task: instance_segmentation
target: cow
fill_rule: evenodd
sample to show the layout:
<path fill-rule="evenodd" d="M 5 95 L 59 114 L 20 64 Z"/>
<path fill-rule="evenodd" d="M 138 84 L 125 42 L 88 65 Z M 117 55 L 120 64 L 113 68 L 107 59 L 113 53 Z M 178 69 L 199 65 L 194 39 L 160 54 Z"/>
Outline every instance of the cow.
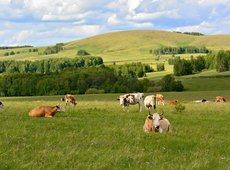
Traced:
<path fill-rule="evenodd" d="M 61 105 L 58 105 L 54 106 L 39 106 L 33 109 L 29 112 L 29 116 L 32 117 L 52 117 L 58 112 L 65 112 L 65 109 L 60 106 Z"/>
<path fill-rule="evenodd" d="M 169 121 L 167 120 L 169 119 L 164 118 L 162 114 L 156 113 L 152 114 L 152 115 L 150 114 L 148 115 L 145 121 L 145 123 L 143 127 L 144 132 L 152 132 L 150 131 L 157 132 L 161 132 L 159 133 L 167 132 L 169 131 L 171 126 Z"/>
<path fill-rule="evenodd" d="M 65 101 L 66 102 L 66 106 L 71 103 L 75 106 L 76 106 L 77 102 L 76 103 L 76 99 L 73 95 L 69 94 L 66 94 L 65 96 L 61 98 L 61 101 Z"/>
<path fill-rule="evenodd" d="M 221 102 L 219 103 L 226 102 L 226 99 L 225 98 L 221 96 L 217 96 L 215 102 Z"/>
<path fill-rule="evenodd" d="M 161 94 L 156 94 L 156 96 L 157 104 L 161 104 L 164 105 L 165 104 L 164 100 L 164 96 Z"/>
<path fill-rule="evenodd" d="M 143 93 L 128 93 L 130 94 L 121 95 L 117 100 L 121 101 L 120 102 L 121 107 L 122 105 L 123 110 L 126 110 L 126 108 L 129 113 L 129 105 L 133 105 L 138 104 L 139 108 L 139 112 L 143 111 L 142 110 L 142 103 L 144 95 Z"/>
<path fill-rule="evenodd" d="M 176 105 L 178 102 L 178 100 L 172 100 L 174 101 L 169 101 L 169 105 Z"/>
<path fill-rule="evenodd" d="M 211 102 L 205 99 L 201 99 L 203 100 L 196 100 L 192 102 L 199 103 L 206 103 Z"/>
<path fill-rule="evenodd" d="M 155 111 L 156 107 L 156 96 L 154 95 L 148 95 L 150 96 L 146 96 L 144 100 L 144 106 L 147 107 L 145 108 L 149 110 L 149 113 L 151 108 L 153 108 Z"/>
<path fill-rule="evenodd" d="M 4 106 L 2 102 L 0 100 L 0 108 L 3 108 Z"/>

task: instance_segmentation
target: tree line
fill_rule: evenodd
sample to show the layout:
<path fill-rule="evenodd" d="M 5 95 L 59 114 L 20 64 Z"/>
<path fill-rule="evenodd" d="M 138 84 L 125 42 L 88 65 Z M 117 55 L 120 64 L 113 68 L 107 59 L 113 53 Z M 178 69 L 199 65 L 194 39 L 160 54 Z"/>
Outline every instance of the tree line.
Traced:
<path fill-rule="evenodd" d="M 139 80 L 135 77 L 129 77 L 125 76 L 117 75 L 115 70 L 113 68 L 102 65 L 100 66 L 85 68 L 70 68 L 57 72 L 48 73 L 44 74 L 38 73 L 23 73 L 5 74 L 0 77 L 0 96 L 24 96 L 47 95 L 59 95 L 69 93 L 78 94 L 82 94 L 87 93 L 91 90 L 96 89 L 101 92 L 108 93 L 114 93 L 141 92 L 149 92 L 153 90 L 149 87 L 159 86 L 163 86 L 165 84 L 171 87 L 165 90 L 179 90 L 175 88 L 179 83 L 173 83 L 175 79 L 168 78 L 160 82 L 160 84 L 156 84 L 156 83 L 147 79 Z M 181 91 L 181 84 L 180 89 Z"/>
<path fill-rule="evenodd" d="M 32 61 L 19 61 L 11 60 L 1 61 L 0 64 L 0 73 L 43 73 L 41 74 L 52 72 L 63 70 L 66 68 L 74 68 L 87 67 L 99 65 L 103 64 L 103 59 L 100 57 L 94 57 L 91 56 L 87 57 L 77 57 L 72 59 L 68 58 L 48 59 L 44 60 Z"/>
<path fill-rule="evenodd" d="M 198 36 L 204 36 L 204 34 L 197 32 L 185 32 L 173 31 L 176 33 L 184 34 Z"/>
<path fill-rule="evenodd" d="M 47 47 L 43 53 L 44 55 L 45 53 L 45 55 L 58 53 L 58 52 L 63 50 L 64 43 L 57 43 L 55 46 Z"/>
<path fill-rule="evenodd" d="M 7 56 L 18 54 L 28 52 L 26 51 L 15 51 L 17 52 L 13 51 L 9 51 L 11 52 L 6 52 L 2 55 Z M 34 52 L 38 52 L 38 49 L 37 48 L 33 48 L 28 50 L 29 53 Z"/>
<path fill-rule="evenodd" d="M 30 45 L 25 45 L 23 46 L 0 46 L 0 50 L 5 49 L 10 49 L 21 48 L 30 47 L 34 47 Z"/>
<path fill-rule="evenodd" d="M 219 51 L 218 53 L 214 54 L 209 54 L 205 56 L 199 56 L 195 58 L 192 55 L 190 59 L 190 60 L 181 59 L 180 57 L 172 57 L 169 61 L 168 59 L 169 64 L 174 64 L 174 75 L 178 76 L 187 75 L 199 72 L 203 70 L 204 69 L 216 69 L 217 72 L 221 72 L 230 70 L 230 52 L 229 50 L 227 51 Z"/>
<path fill-rule="evenodd" d="M 143 77 L 146 75 L 144 74 L 148 72 L 152 72 L 154 71 L 152 67 L 148 64 L 143 64 L 140 62 L 136 63 L 127 64 L 119 65 L 115 65 L 111 66 L 115 71 L 118 76 L 131 77 Z"/>
<path fill-rule="evenodd" d="M 180 54 L 195 53 L 209 53 L 210 51 L 205 47 L 199 47 L 201 48 L 190 46 L 186 46 L 188 47 L 163 47 L 156 49 L 150 50 L 150 53 L 157 55 L 168 54 Z"/>

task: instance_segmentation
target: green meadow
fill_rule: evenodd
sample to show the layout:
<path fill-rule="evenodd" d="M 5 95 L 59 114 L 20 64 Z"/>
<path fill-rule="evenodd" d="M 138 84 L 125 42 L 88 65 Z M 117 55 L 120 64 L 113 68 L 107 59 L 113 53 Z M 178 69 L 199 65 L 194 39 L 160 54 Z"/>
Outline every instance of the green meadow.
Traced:
<path fill-rule="evenodd" d="M 61 96 L 33 97 L 5 97 L 0 99 L 5 104 L 5 108 L 0 110 L 0 149 L 0 169 L 216 169 L 229 169 L 230 159 L 229 153 L 230 151 L 229 129 L 230 123 L 230 103 L 194 103 L 191 101 L 205 98 L 214 102 L 215 96 L 225 94 L 226 98 L 230 100 L 230 90 L 226 91 L 182 92 L 178 93 L 174 92 L 163 93 L 167 102 L 165 106 L 158 106 L 157 110 L 164 111 L 164 115 L 171 122 L 172 128 L 171 132 L 163 134 L 155 133 L 144 133 L 143 128 L 144 122 L 148 112 L 144 107 L 140 114 L 136 105 L 130 107 L 130 112 L 126 112 L 122 110 L 117 100 L 118 94 L 78 95 L 77 97 L 78 103 L 76 107 L 70 106 L 66 106 L 66 112 L 57 113 L 55 117 L 51 118 L 34 118 L 28 117 L 28 112 L 33 108 L 40 105 L 54 105 L 59 103 Z M 174 106 L 169 106 L 168 101 L 176 99 L 182 101 L 186 108 L 183 112 L 176 112 Z"/>

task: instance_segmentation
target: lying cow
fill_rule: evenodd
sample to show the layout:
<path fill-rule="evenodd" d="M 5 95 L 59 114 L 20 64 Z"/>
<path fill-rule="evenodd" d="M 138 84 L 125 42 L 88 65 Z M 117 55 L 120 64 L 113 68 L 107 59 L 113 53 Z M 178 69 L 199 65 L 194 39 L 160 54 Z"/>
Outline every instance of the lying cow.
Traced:
<path fill-rule="evenodd" d="M 63 112 L 66 110 L 59 105 L 55 105 L 57 106 L 40 106 L 33 109 L 29 112 L 29 116 L 32 117 L 52 117 L 58 112 Z"/>
<path fill-rule="evenodd" d="M 156 96 L 154 95 L 148 95 L 150 96 L 146 96 L 144 100 L 144 105 L 146 108 L 147 110 L 148 108 L 149 112 L 152 107 L 155 111 L 156 107 Z"/>
<path fill-rule="evenodd" d="M 199 103 L 206 103 L 211 102 L 205 99 L 201 99 L 203 100 L 196 100 L 192 102 Z"/>
<path fill-rule="evenodd" d="M 151 114 L 149 114 L 146 119 L 145 122 L 144 127 L 143 125 L 144 132 L 151 132 L 151 131 L 163 133 L 164 132 L 168 132 L 170 130 L 170 126 L 171 126 L 169 121 L 161 115 L 158 113 Z"/>
<path fill-rule="evenodd" d="M 72 95 L 69 94 L 65 95 L 62 99 L 61 97 L 61 101 L 62 101 L 66 102 L 66 107 L 68 103 L 69 104 L 72 103 L 75 107 L 77 103 L 76 100 L 76 98 Z"/>
<path fill-rule="evenodd" d="M 215 102 L 221 102 L 219 103 L 226 102 L 226 99 L 225 98 L 221 96 L 217 96 Z"/>
<path fill-rule="evenodd" d="M 3 108 L 4 106 L 2 102 L 0 100 L 0 108 Z"/>
<path fill-rule="evenodd" d="M 139 108 L 139 112 L 143 111 L 142 110 L 142 102 L 144 95 L 143 93 L 131 93 L 129 94 L 121 95 L 118 99 L 120 102 L 121 107 L 122 105 L 123 110 L 127 109 L 129 112 L 129 105 L 133 105 L 138 104 Z"/>
<path fill-rule="evenodd" d="M 169 101 L 169 105 L 173 105 L 172 106 L 177 104 L 178 102 L 178 100 L 172 100 L 174 101 Z"/>

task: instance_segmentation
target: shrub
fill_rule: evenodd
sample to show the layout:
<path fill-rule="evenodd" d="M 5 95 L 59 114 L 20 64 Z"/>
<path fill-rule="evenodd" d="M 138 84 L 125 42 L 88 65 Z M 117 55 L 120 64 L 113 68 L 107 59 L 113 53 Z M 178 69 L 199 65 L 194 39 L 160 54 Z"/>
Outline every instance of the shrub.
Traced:
<path fill-rule="evenodd" d="M 89 53 L 85 50 L 79 50 L 77 53 L 78 56 L 82 56 L 89 55 L 91 54 Z"/>
<path fill-rule="evenodd" d="M 171 75 L 167 75 L 165 76 L 160 80 L 159 84 L 162 88 L 162 91 L 183 91 L 184 89 L 184 87 L 182 83 L 180 82 L 182 81 L 175 81 L 175 77 Z"/>
<path fill-rule="evenodd" d="M 164 63 L 158 63 L 157 66 L 157 71 L 164 71 L 165 69 Z"/>
<path fill-rule="evenodd" d="M 105 93 L 105 91 L 103 90 L 99 90 L 95 88 L 90 88 L 86 90 L 85 94 L 98 94 Z"/>
<path fill-rule="evenodd" d="M 177 112 L 181 112 L 185 110 L 185 106 L 180 102 L 177 102 L 175 106 L 175 111 Z"/>

